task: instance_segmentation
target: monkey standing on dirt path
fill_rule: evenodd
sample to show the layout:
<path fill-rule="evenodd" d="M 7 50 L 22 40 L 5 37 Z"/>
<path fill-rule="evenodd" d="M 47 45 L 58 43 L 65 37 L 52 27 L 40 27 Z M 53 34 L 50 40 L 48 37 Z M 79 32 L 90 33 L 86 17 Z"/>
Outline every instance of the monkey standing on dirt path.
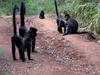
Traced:
<path fill-rule="evenodd" d="M 25 49 L 27 51 L 27 55 L 29 60 L 33 60 L 31 58 L 31 50 L 32 44 L 32 40 L 29 36 L 26 31 L 28 30 L 24 30 L 27 28 L 23 27 L 26 26 L 24 24 L 24 14 L 22 14 L 26 12 L 25 11 L 23 8 L 24 8 L 24 4 L 22 2 L 21 4 L 21 11 L 20 9 L 21 13 L 20 15 L 21 17 L 21 24 L 22 24 L 25 26 L 22 26 L 22 29 L 20 26 L 20 32 L 23 32 L 19 34 L 21 35 L 19 37 L 17 34 L 16 24 L 15 13 L 17 8 L 18 10 L 18 7 L 16 6 L 14 7 L 13 14 L 13 23 L 14 33 L 13 31 L 14 34 L 11 38 L 12 46 L 12 50 L 13 60 L 17 60 L 16 57 L 15 52 L 16 54 L 16 48 L 15 47 L 16 45 L 19 51 L 20 59 L 23 61 L 21 62 L 25 62 L 26 61 L 25 56 Z M 30 32 L 29 31 L 29 33 L 30 33 Z"/>
<path fill-rule="evenodd" d="M 21 7 L 20 10 L 21 12 L 20 11 L 21 25 L 19 29 L 19 34 L 20 36 L 25 38 L 28 35 L 28 39 L 30 38 L 31 42 L 30 43 L 33 43 L 29 45 L 26 45 L 28 47 L 27 49 L 28 54 L 30 54 L 31 51 L 30 51 L 31 48 L 33 53 L 36 51 L 34 49 L 35 49 L 35 41 L 36 41 L 36 38 L 35 38 L 37 36 L 37 33 L 36 33 L 37 32 L 37 29 L 32 27 L 30 27 L 29 31 L 27 29 L 25 25 L 25 22 L 24 22 L 24 16 L 26 11 L 25 11 L 25 6 L 23 2 L 21 3 Z M 44 11 L 41 11 L 41 16 L 43 18 L 44 17 Z M 28 40 L 26 42 L 27 43 Z M 30 55 L 27 55 L 30 56 Z M 30 48 L 30 47 L 32 47 Z M 29 47 L 28 46 L 29 46 Z M 29 48 L 29 49 L 28 49 Z M 29 51 L 28 51 L 29 50 Z"/>
<path fill-rule="evenodd" d="M 23 58 L 20 58 L 25 61 L 25 50 L 27 51 L 27 55 L 29 60 L 34 60 L 32 59 L 31 58 L 31 50 L 32 44 L 32 40 L 29 36 L 28 31 L 25 25 L 24 17 L 26 10 L 25 11 L 25 6 L 24 2 L 21 2 L 20 12 L 21 24 L 20 28 L 19 29 L 19 34 L 21 38 L 22 36 L 23 40 L 23 46 L 24 50 L 22 52 L 22 56 L 24 56 Z"/>
<path fill-rule="evenodd" d="M 39 16 L 40 19 L 45 19 L 45 13 L 42 9 Z"/>
<path fill-rule="evenodd" d="M 20 12 L 21 10 L 20 15 L 21 21 L 21 25 L 19 29 L 19 34 L 24 40 L 24 49 L 26 49 L 28 58 L 29 60 L 33 60 L 31 58 L 31 51 L 34 52 L 35 52 L 34 48 L 35 50 L 35 42 L 36 38 L 35 38 L 37 35 L 36 31 L 37 33 L 37 29 L 32 27 L 31 26 L 29 30 L 28 31 L 25 25 L 24 17 L 25 13 L 25 6 L 23 2 L 21 2 L 21 5 Z M 24 59 L 23 57 L 22 59 Z M 24 53 L 24 52 L 23 51 L 23 53 Z"/>
<path fill-rule="evenodd" d="M 38 29 L 31 27 L 30 28 L 28 32 L 29 37 L 32 39 L 32 52 L 35 53 L 36 51 L 35 50 L 35 46 L 37 33 L 36 34 L 37 30 Z"/>
<path fill-rule="evenodd" d="M 17 35 L 16 20 L 15 16 L 16 14 L 16 10 L 19 10 L 18 6 L 15 5 L 13 11 L 13 36 L 11 38 L 12 48 L 12 52 L 13 60 L 17 60 L 16 57 L 15 53 L 16 55 L 16 45 L 19 50 L 19 54 L 21 59 L 23 56 L 21 55 L 22 47 L 22 43 L 23 45 L 22 40 L 22 38 Z"/>

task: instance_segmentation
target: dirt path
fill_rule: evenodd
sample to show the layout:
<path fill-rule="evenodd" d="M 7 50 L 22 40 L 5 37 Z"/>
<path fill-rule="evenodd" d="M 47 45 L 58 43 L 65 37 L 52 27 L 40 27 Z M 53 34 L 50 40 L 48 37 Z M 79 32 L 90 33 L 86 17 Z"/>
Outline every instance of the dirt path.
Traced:
<path fill-rule="evenodd" d="M 0 48 L 4 48 L 4 52 L 2 56 L 0 56 L 0 68 L 2 71 L 6 71 L 10 74 L 8 75 L 100 75 L 100 54 L 99 49 L 100 51 L 100 45 L 93 41 L 90 41 L 84 37 L 86 35 L 72 35 L 62 36 L 62 34 L 59 34 L 56 29 L 56 24 L 54 19 L 47 18 L 43 20 L 41 20 L 36 16 L 32 17 L 27 17 L 26 19 L 26 23 L 27 27 L 31 27 L 29 26 L 36 27 L 38 30 L 38 34 L 37 38 L 36 49 L 37 53 L 32 54 L 33 61 L 27 61 L 24 63 L 22 63 L 19 59 L 18 61 L 14 61 L 12 60 L 11 51 L 11 47 L 10 38 L 12 34 L 12 29 L 11 18 L 0 18 Z M 17 51 L 17 58 L 19 58 L 18 53 Z M 0 74 L 1 75 L 3 75 L 4 74 Z M 9 20 L 11 21 L 8 21 Z"/>

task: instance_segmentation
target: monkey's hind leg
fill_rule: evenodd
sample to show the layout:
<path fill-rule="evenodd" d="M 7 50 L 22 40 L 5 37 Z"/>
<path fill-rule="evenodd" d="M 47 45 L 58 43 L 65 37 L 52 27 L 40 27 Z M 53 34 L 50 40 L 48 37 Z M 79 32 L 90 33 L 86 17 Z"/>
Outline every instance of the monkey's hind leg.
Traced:
<path fill-rule="evenodd" d="M 25 43 L 24 41 L 26 52 L 27 50 L 27 56 L 29 60 L 34 60 L 32 59 L 31 58 L 31 52 L 32 42 L 31 38 L 26 38 Z"/>
<path fill-rule="evenodd" d="M 11 37 L 11 41 L 12 47 L 12 52 L 13 60 L 17 60 L 16 57 L 16 46 L 15 48 L 16 45 L 15 44 L 14 37 Z"/>
<path fill-rule="evenodd" d="M 25 62 L 26 61 L 25 56 L 25 52 L 23 48 L 18 49 L 21 51 L 19 51 L 20 59 L 23 61 L 21 62 Z"/>

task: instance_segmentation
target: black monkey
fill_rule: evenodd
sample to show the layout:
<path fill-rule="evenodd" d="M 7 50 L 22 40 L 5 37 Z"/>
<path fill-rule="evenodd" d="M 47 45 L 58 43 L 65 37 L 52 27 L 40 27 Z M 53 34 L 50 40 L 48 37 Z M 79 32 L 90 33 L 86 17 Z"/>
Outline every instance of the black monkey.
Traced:
<path fill-rule="evenodd" d="M 15 55 L 16 49 L 15 46 L 17 46 L 18 49 L 19 51 L 20 58 L 22 61 L 25 62 L 25 50 L 27 50 L 27 55 L 29 60 L 32 60 L 30 54 L 31 54 L 32 41 L 31 39 L 24 28 L 23 27 L 22 28 L 20 28 L 21 33 L 22 32 L 20 36 L 17 35 L 17 29 L 16 29 L 16 19 L 15 19 L 15 12 L 17 8 L 17 6 L 14 7 L 14 11 L 13 11 L 13 26 L 14 26 L 14 35 L 12 36 L 11 41 L 12 41 L 12 55 L 13 55 L 13 59 L 16 60 L 16 55 Z M 22 18 L 23 16 L 21 17 L 22 20 L 21 21 L 23 21 L 23 24 L 24 24 L 24 20 L 23 20 L 24 18 Z M 23 8 L 23 5 L 22 5 L 23 3 L 21 3 L 21 8 Z M 21 9 L 21 13 L 23 12 L 24 13 L 23 11 L 25 10 Z M 23 14 L 20 14 L 20 15 L 23 15 Z M 21 29 L 23 29 L 21 30 Z M 23 10 L 23 11 L 22 11 Z M 22 22 L 21 23 L 22 23 Z M 30 33 L 30 32 L 29 32 Z M 24 35 L 23 35 L 24 34 Z"/>
<path fill-rule="evenodd" d="M 25 11 L 25 6 L 23 2 L 21 4 L 20 12 L 21 10 L 20 15 L 21 21 L 21 25 L 19 29 L 19 34 L 24 40 L 24 49 L 28 50 L 27 51 L 27 55 L 29 60 L 32 60 L 31 57 L 30 53 L 31 55 L 31 50 L 32 48 L 32 52 L 36 52 L 34 51 L 35 45 L 35 38 L 37 34 L 36 35 L 37 29 L 35 28 L 30 27 L 29 32 L 27 29 L 25 25 L 24 19 Z M 24 53 L 24 52 L 23 51 L 23 53 Z"/>
<path fill-rule="evenodd" d="M 92 39 L 96 39 L 96 37 L 93 32 L 87 31 L 78 32 L 78 23 L 75 19 L 71 18 L 71 17 L 65 10 L 64 12 L 64 16 L 66 21 L 66 25 L 68 25 L 68 27 L 65 33 L 64 34 L 64 35 L 73 34 L 88 34 Z"/>
<path fill-rule="evenodd" d="M 24 50 L 22 52 L 22 56 L 24 56 L 24 57 L 21 59 L 25 61 L 25 55 L 24 54 L 26 49 L 27 53 L 27 55 L 29 60 L 33 60 L 31 58 L 31 51 L 32 43 L 32 39 L 29 37 L 27 28 L 26 28 L 24 19 L 25 11 L 25 6 L 24 2 L 21 2 L 20 12 L 21 24 L 20 28 L 19 29 L 19 34 L 21 38 L 22 36 L 23 40 L 23 45 L 22 45 Z"/>
<path fill-rule="evenodd" d="M 56 20 L 58 28 L 58 32 L 61 33 L 62 33 L 62 28 L 64 28 L 64 34 L 66 31 L 66 26 L 64 20 L 61 15 L 59 15 L 57 4 L 57 2 L 58 1 L 54 0 L 56 12 L 57 18 Z"/>
<path fill-rule="evenodd" d="M 12 37 L 11 38 L 12 48 L 12 52 L 13 60 L 17 60 L 16 57 L 15 53 L 16 55 L 16 45 L 18 47 L 19 51 L 20 59 L 24 56 L 21 56 L 22 47 L 23 41 L 22 43 L 22 38 L 17 35 L 16 20 L 15 16 L 16 14 L 16 10 L 19 10 L 18 6 L 15 5 L 13 11 L 13 33 L 14 33 Z"/>
<path fill-rule="evenodd" d="M 61 33 L 62 33 L 62 28 L 64 28 L 64 35 L 71 34 L 88 34 L 92 39 L 96 39 L 96 35 L 95 37 L 94 33 L 86 31 L 82 32 L 78 32 L 78 23 L 75 19 L 71 18 L 69 14 L 65 11 L 64 12 L 64 17 L 63 19 L 61 15 L 59 15 L 59 14 L 57 6 L 57 4 L 56 0 L 54 0 L 56 11 L 57 19 L 56 20 L 58 28 L 58 32 Z M 67 27 L 68 25 L 68 29 Z"/>
<path fill-rule="evenodd" d="M 40 20 L 41 19 L 45 19 L 45 13 L 42 9 L 39 15 Z"/>
<path fill-rule="evenodd" d="M 31 26 L 28 32 L 29 37 L 32 39 L 32 51 L 33 53 L 37 51 L 33 50 L 35 49 L 36 38 L 37 34 L 36 31 L 37 33 L 37 29 L 32 27 Z"/>
<path fill-rule="evenodd" d="M 71 18 L 69 14 L 68 14 L 65 10 L 64 15 L 66 21 L 66 25 L 68 25 L 68 28 L 64 34 L 64 35 L 71 34 L 77 34 L 78 32 L 78 23 L 75 19 Z"/>

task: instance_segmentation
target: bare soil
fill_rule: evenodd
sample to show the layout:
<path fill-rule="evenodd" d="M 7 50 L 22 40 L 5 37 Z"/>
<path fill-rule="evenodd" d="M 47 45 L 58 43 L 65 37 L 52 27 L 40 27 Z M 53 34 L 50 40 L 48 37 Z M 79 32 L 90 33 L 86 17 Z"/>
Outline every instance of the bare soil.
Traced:
<path fill-rule="evenodd" d="M 4 51 L 0 57 L 0 75 L 3 75 L 3 71 L 7 71 L 9 74 L 10 75 L 100 75 L 100 44 L 99 44 L 94 40 L 90 40 L 88 35 L 86 34 L 80 34 L 69 35 L 63 36 L 63 35 L 58 33 L 57 30 L 55 19 L 50 17 L 46 16 L 46 19 L 41 20 L 36 16 L 26 17 L 25 22 L 28 28 L 31 27 L 29 26 L 35 27 L 38 29 L 38 33 L 36 41 L 36 49 L 37 53 L 32 53 L 32 58 L 35 60 L 31 61 L 28 60 L 24 63 L 19 60 L 17 61 L 13 61 L 11 51 L 11 39 L 13 27 L 12 26 L 12 19 L 10 15 L 9 17 L 3 16 L 5 17 L 0 17 L 0 48 L 3 48 L 4 50 Z M 19 18 L 18 16 L 17 21 L 18 26 L 17 29 L 19 26 Z M 18 49 L 16 55 L 18 59 L 19 59 Z M 26 58 L 27 60 L 27 55 Z"/>

